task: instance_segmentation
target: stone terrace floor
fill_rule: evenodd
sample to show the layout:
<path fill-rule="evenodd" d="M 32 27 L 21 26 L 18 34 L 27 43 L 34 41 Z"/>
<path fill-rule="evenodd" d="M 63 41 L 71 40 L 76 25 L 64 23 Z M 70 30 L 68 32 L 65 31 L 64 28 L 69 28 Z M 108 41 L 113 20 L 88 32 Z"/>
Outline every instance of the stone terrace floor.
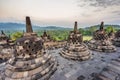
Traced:
<path fill-rule="evenodd" d="M 54 74 L 54 75 L 51 76 L 50 80 L 91 80 L 93 79 L 92 76 L 93 73 L 100 73 L 104 67 L 108 66 L 106 65 L 109 64 L 113 59 L 117 59 L 120 58 L 120 48 L 117 48 L 117 52 L 111 53 L 107 53 L 97 52 L 93 51 L 92 58 L 90 60 L 84 61 L 75 61 L 66 59 L 61 56 L 60 56 L 59 52 L 63 49 L 61 48 L 53 50 L 51 50 L 47 51 L 51 54 L 53 55 L 51 56 L 54 56 L 58 62 L 59 65 L 58 68 Z M 2 73 L 5 68 L 5 63 L 1 63 L 3 64 L 0 64 L 0 74 L 2 74 Z M 82 79 L 77 79 L 78 77 L 80 78 L 81 75 L 81 78 L 84 78 Z"/>
<path fill-rule="evenodd" d="M 81 80 L 85 79 L 83 80 L 91 80 L 93 79 L 92 76 L 93 73 L 100 73 L 104 67 L 105 68 L 113 59 L 117 59 L 120 58 L 120 48 L 117 48 L 117 52 L 112 53 L 108 53 L 98 52 L 93 51 L 92 56 L 93 57 L 89 60 L 85 61 L 75 61 L 66 59 L 59 55 L 59 51 L 60 53 L 61 49 L 52 50 L 48 51 L 58 60 L 58 64 L 59 64 L 58 68 L 54 75 L 49 79 L 52 80 Z M 83 79 L 79 79 L 81 78 L 79 77 L 83 78 Z"/>

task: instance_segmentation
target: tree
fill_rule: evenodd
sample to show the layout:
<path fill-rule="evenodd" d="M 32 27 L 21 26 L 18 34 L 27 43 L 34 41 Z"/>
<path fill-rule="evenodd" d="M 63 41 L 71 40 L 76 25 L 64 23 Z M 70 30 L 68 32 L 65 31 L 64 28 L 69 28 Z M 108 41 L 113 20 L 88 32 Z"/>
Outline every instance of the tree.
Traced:
<path fill-rule="evenodd" d="M 115 32 L 115 30 L 113 26 L 109 26 L 106 28 L 106 32 L 109 33 L 112 31 Z"/>
<path fill-rule="evenodd" d="M 97 30 L 97 27 L 93 26 L 92 25 L 89 29 L 91 36 L 93 33 L 94 32 Z"/>
<path fill-rule="evenodd" d="M 79 31 L 84 35 L 84 31 L 85 33 L 84 29 L 80 28 L 79 27 Z"/>
<path fill-rule="evenodd" d="M 12 40 L 15 40 L 23 36 L 23 33 L 19 32 L 14 32 L 16 33 L 13 33 L 11 37 L 12 37 Z"/>

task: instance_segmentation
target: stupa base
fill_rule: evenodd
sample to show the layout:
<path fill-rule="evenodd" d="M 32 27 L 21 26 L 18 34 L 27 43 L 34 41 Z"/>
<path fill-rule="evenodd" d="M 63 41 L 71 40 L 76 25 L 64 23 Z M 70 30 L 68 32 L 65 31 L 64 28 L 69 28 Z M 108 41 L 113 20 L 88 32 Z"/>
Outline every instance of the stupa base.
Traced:
<path fill-rule="evenodd" d="M 57 61 L 55 60 L 56 59 L 50 56 L 52 55 L 44 54 L 45 55 L 38 58 L 26 61 L 27 60 L 23 61 L 17 60 L 19 61 L 15 62 L 14 61 L 9 64 L 7 64 L 6 69 L 4 75 L 5 73 L 5 76 L 3 80 L 48 80 L 57 69 Z M 22 66 L 24 67 L 19 67 Z"/>
<path fill-rule="evenodd" d="M 110 45 L 108 41 L 108 44 L 103 44 L 102 45 L 103 41 L 90 41 L 86 44 L 88 44 L 89 49 L 94 50 L 100 52 L 104 52 L 109 53 L 116 52 L 116 47 L 111 44 Z"/>
<path fill-rule="evenodd" d="M 66 48 L 61 51 L 60 54 L 62 56 L 65 58 L 69 59 L 74 60 L 82 61 L 87 60 L 91 58 L 91 50 L 90 52 L 85 44 L 77 45 L 78 44 L 73 44 L 73 46 L 67 47 L 67 50 Z M 77 51 L 74 51 L 75 50 Z"/>

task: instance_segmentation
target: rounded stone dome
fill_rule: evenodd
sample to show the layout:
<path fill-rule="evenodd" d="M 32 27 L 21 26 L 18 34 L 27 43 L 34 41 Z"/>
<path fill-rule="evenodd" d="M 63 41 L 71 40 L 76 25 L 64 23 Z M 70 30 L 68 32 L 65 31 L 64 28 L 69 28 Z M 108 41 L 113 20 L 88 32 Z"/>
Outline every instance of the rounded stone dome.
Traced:
<path fill-rule="evenodd" d="M 107 34 L 104 30 L 100 31 L 102 30 L 98 30 L 94 32 L 93 37 L 95 40 L 107 40 L 108 39 L 108 35 Z"/>
<path fill-rule="evenodd" d="M 42 39 L 35 36 L 31 36 L 33 37 L 25 37 L 21 38 L 16 41 L 15 52 L 16 50 L 15 55 L 16 53 L 15 57 L 20 58 L 22 58 L 27 59 L 32 57 L 33 58 L 37 57 L 38 54 L 40 54 L 40 52 L 43 48 L 43 43 Z"/>

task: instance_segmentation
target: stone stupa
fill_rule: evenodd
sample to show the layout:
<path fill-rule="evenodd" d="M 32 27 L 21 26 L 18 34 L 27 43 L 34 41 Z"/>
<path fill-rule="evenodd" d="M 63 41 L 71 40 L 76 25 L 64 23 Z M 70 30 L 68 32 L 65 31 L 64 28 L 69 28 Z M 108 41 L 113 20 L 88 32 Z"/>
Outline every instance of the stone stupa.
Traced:
<path fill-rule="evenodd" d="M 116 47 L 112 45 L 112 43 L 109 37 L 108 36 L 108 35 L 104 29 L 104 22 L 102 22 L 100 26 L 100 29 L 95 31 L 93 34 L 93 39 L 88 42 L 88 47 L 93 50 L 103 52 L 115 52 L 116 51 Z"/>
<path fill-rule="evenodd" d="M 37 34 L 33 32 L 31 24 L 30 19 L 29 17 L 26 17 L 26 32 L 23 37 L 17 40 L 16 41 L 14 56 L 14 57 L 9 60 L 4 73 L 3 80 L 48 80 L 52 74 L 56 71 L 57 67 L 57 61 L 49 54 L 44 50 L 44 48 L 43 44 L 44 44 L 41 38 L 37 37 Z"/>
<path fill-rule="evenodd" d="M 60 48 L 66 43 L 63 41 L 64 42 L 60 41 L 62 42 L 54 40 L 53 40 L 51 36 L 48 34 L 46 30 L 44 30 L 43 35 L 42 33 L 41 37 L 44 42 L 45 49 L 49 50 L 58 49 L 56 48 Z"/>
<path fill-rule="evenodd" d="M 113 28 L 108 34 L 109 39 L 110 39 L 112 42 L 115 37 L 115 31 L 114 33 Z"/>
<path fill-rule="evenodd" d="M 50 34 L 49 36 L 46 31 L 44 31 L 42 36 L 41 36 L 45 43 L 46 42 L 50 42 L 51 40 Z"/>
<path fill-rule="evenodd" d="M 9 42 L 9 37 L 7 37 L 5 33 L 4 33 L 2 29 L 0 36 L 0 46 L 1 46 L 5 47 L 3 48 L 8 47 L 9 43 L 8 40 Z"/>
<path fill-rule="evenodd" d="M 115 38 L 113 40 L 113 44 L 118 47 L 120 47 L 120 30 L 118 30 L 115 34 Z"/>
<path fill-rule="evenodd" d="M 80 60 L 81 61 L 89 59 L 91 56 L 91 50 L 90 52 L 88 48 L 83 42 L 83 37 L 81 33 L 77 30 L 77 22 L 75 22 L 74 29 L 74 31 L 71 31 L 68 38 L 68 41 L 61 52 L 60 53 L 62 56 L 68 59 L 76 60 Z"/>
<path fill-rule="evenodd" d="M 12 50 L 13 45 L 11 45 L 11 42 L 9 38 L 3 31 L 2 29 L 0 36 L 0 63 L 7 61 L 12 55 L 11 53 L 13 52 L 13 48 Z"/>

